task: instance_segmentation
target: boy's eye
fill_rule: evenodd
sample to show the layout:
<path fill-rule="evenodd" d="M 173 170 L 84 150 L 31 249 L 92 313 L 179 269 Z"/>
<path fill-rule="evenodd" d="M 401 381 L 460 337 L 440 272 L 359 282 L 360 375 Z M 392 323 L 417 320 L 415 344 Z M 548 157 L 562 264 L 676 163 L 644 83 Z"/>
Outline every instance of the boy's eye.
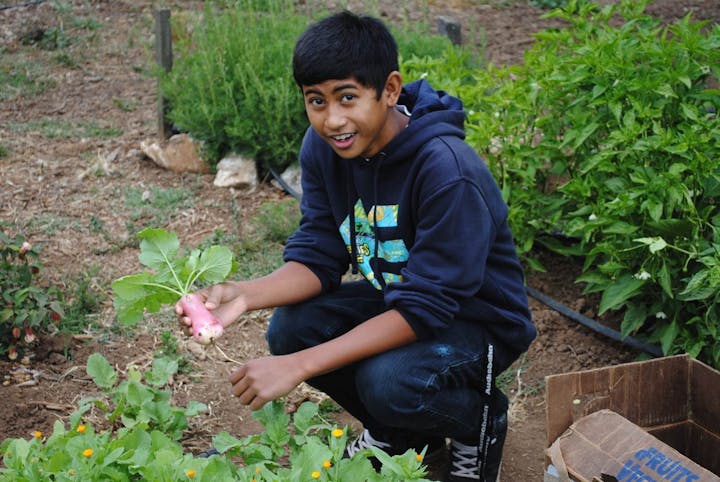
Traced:
<path fill-rule="evenodd" d="M 349 102 L 355 99 L 355 95 L 353 94 L 349 94 L 345 93 L 347 94 L 343 94 L 341 98 L 343 102 Z"/>
<path fill-rule="evenodd" d="M 312 98 L 308 100 L 308 102 L 309 104 L 315 106 L 320 106 L 324 103 L 323 99 L 319 98 Z"/>

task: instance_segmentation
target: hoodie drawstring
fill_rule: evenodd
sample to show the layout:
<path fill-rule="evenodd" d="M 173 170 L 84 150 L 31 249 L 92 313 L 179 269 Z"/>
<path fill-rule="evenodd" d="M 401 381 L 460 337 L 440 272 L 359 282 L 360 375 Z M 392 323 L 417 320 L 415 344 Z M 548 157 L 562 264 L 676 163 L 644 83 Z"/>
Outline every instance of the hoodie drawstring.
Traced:
<path fill-rule="evenodd" d="M 382 161 L 386 158 L 386 154 L 381 151 L 374 166 L 373 175 L 373 239 L 374 237 L 373 269 L 376 273 L 376 279 L 380 284 L 383 290 L 385 289 L 386 285 L 381 269 L 375 269 L 380 264 L 379 253 L 379 247 L 380 241 L 378 235 L 378 223 L 377 219 L 378 199 L 378 187 L 379 173 Z"/>
<path fill-rule="evenodd" d="M 354 179 L 352 171 L 352 166 L 348 166 L 346 176 L 347 198 L 347 206 L 349 218 L 349 225 L 350 237 L 349 235 L 351 262 L 352 274 L 358 274 L 357 253 L 356 233 L 355 226 L 355 218 L 353 200 L 353 193 L 355 192 L 354 185 Z"/>
<path fill-rule="evenodd" d="M 349 220 L 349 236 L 352 274 L 356 274 L 359 272 L 357 259 L 358 255 L 356 227 L 356 222 L 353 203 L 356 193 L 352 166 L 348 166 L 346 173 L 347 197 L 347 205 Z M 380 270 L 376 268 L 379 262 L 379 246 L 377 213 L 378 197 L 379 171 L 382 163 L 387 155 L 382 151 L 374 162 L 373 169 L 373 221 L 372 226 L 374 242 L 374 247 L 372 268 L 376 273 L 376 279 L 384 289 L 385 287 L 385 281 Z M 364 159 L 363 162 L 373 162 L 369 159 Z"/>

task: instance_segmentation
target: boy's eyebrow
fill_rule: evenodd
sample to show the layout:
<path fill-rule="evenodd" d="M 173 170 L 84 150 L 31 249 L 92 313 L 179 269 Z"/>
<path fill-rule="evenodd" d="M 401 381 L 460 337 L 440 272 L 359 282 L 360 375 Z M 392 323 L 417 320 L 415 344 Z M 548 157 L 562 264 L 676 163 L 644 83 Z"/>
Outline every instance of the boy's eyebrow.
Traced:
<path fill-rule="evenodd" d="M 340 84 L 333 89 L 333 93 L 335 93 L 347 89 L 357 89 L 358 87 L 356 83 L 348 83 Z M 318 89 L 313 88 L 309 88 L 305 90 L 303 95 L 306 96 L 311 94 L 322 95 L 322 92 Z"/>

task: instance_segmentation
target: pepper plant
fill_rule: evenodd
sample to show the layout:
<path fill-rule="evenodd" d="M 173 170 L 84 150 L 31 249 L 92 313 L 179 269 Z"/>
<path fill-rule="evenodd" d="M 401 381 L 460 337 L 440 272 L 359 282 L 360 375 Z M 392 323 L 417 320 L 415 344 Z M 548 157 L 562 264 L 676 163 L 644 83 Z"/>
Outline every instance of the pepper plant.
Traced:
<path fill-rule="evenodd" d="M 519 250 L 531 267 L 543 268 L 531 255 L 538 244 L 569 256 L 578 256 L 584 261 L 583 272 L 577 281 L 584 284 L 586 293 L 601 293 L 599 314 L 617 310 L 622 315 L 622 334 L 635 335 L 660 344 L 666 354 L 685 352 L 720 367 L 720 313 L 717 307 L 720 300 L 720 212 L 716 203 L 720 192 L 720 122 L 717 113 L 720 103 L 720 25 L 694 21 L 690 15 L 667 25 L 644 13 L 647 1 L 625 1 L 605 6 L 574 0 L 547 15 L 563 19 L 568 27 L 542 31 L 520 67 L 487 67 L 474 73 L 474 83 L 459 92 L 468 109 L 468 142 L 483 151 L 510 207 L 510 220 Z"/>

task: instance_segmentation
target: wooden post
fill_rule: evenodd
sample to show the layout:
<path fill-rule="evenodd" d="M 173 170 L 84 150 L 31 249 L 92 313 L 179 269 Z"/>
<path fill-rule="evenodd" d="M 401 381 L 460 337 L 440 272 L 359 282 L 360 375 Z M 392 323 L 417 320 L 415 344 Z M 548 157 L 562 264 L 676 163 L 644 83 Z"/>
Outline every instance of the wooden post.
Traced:
<path fill-rule="evenodd" d="M 156 59 L 161 68 L 168 72 L 172 69 L 173 57 L 170 18 L 170 9 L 164 9 L 155 11 L 155 29 Z M 166 99 L 161 94 L 158 80 L 158 129 L 161 139 L 167 139 L 171 133 L 171 123 L 166 119 L 167 105 Z"/>
<path fill-rule="evenodd" d="M 451 18 L 443 16 L 437 17 L 437 26 L 439 34 L 448 37 L 454 45 L 462 45 L 461 30 L 461 26 L 458 22 Z"/>

